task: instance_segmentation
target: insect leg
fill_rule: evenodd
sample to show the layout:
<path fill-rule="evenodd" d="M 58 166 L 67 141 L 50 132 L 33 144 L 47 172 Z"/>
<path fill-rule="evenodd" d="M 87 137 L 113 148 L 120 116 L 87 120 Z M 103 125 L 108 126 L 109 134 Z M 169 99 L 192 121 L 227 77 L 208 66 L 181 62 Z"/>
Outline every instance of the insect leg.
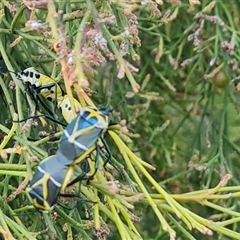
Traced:
<path fill-rule="evenodd" d="M 48 113 L 49 114 L 53 116 L 55 115 L 53 111 L 52 113 L 52 110 L 45 104 L 41 98 L 37 95 L 37 99 L 44 108 Z"/>
<path fill-rule="evenodd" d="M 39 115 L 30 116 L 20 120 L 14 121 L 11 122 L 19 123 L 27 121 L 28 119 L 32 119 L 42 117 L 44 117 L 50 120 L 52 120 L 52 121 L 61 125 L 64 127 L 66 127 L 66 124 L 63 123 L 57 120 L 53 117 L 48 115 L 42 114 L 37 114 Z"/>
<path fill-rule="evenodd" d="M 73 180 L 69 183 L 68 183 L 67 187 L 72 185 L 78 182 L 79 182 L 79 190 L 78 194 L 70 194 L 60 193 L 59 196 L 63 197 L 74 198 L 79 199 L 78 203 L 76 204 L 75 205 L 75 206 L 70 208 L 63 204 L 58 202 L 58 206 L 59 205 L 67 209 L 71 210 L 80 205 L 87 202 L 92 203 L 97 203 L 90 200 L 85 199 L 81 199 L 79 196 L 81 192 L 81 184 L 83 180 L 87 180 L 90 178 L 88 177 L 87 177 L 85 172 L 84 172 L 78 176 Z"/>
<path fill-rule="evenodd" d="M 109 148 L 107 143 L 106 142 L 104 138 L 101 138 L 103 144 L 108 155 L 108 156 L 104 163 L 104 167 L 106 170 L 106 165 L 110 160 L 112 156 L 112 154 Z"/>
<path fill-rule="evenodd" d="M 81 185 L 82 180 L 86 180 L 90 177 L 86 176 L 86 172 L 84 172 L 78 176 L 69 183 L 67 184 L 67 188 L 68 187 L 78 182 L 80 182 Z"/>
<path fill-rule="evenodd" d="M 45 86 L 38 87 L 37 92 L 37 93 L 41 93 L 41 90 L 48 89 L 48 90 L 52 88 L 53 87 L 55 88 L 54 95 L 54 101 L 51 97 L 51 101 L 48 97 L 47 99 L 52 102 L 53 102 L 54 108 L 52 113 L 52 109 L 51 111 L 47 105 L 46 107 L 46 105 L 39 97 L 39 100 L 44 107 L 48 112 L 51 115 L 55 116 L 56 114 L 56 112 L 58 104 L 58 95 L 57 91 L 58 85 L 57 83 L 50 83 L 48 84 L 43 85 Z"/>

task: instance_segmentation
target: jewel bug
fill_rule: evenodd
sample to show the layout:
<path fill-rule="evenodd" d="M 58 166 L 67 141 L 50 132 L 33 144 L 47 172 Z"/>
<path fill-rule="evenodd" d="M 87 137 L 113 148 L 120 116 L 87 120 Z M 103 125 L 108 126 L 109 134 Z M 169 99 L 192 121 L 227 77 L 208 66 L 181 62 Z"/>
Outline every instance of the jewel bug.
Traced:
<path fill-rule="evenodd" d="M 51 78 L 39 72 L 32 67 L 30 67 L 16 74 L 17 79 L 21 80 L 26 87 L 30 89 L 30 91 L 34 94 L 40 94 L 46 99 L 52 102 L 55 98 L 60 99 L 62 99 L 65 94 L 65 93 L 56 81 L 55 81 Z"/>
<path fill-rule="evenodd" d="M 57 157 L 59 154 L 59 160 L 61 163 L 70 165 L 74 161 L 85 152 L 90 152 L 94 147 L 97 143 L 98 139 L 102 137 L 104 133 L 107 129 L 109 125 L 109 115 L 111 111 L 109 108 L 97 108 L 92 106 L 88 106 L 80 109 L 80 111 L 75 119 L 72 120 L 66 127 L 60 140 L 59 147 L 57 154 Z"/>
<path fill-rule="evenodd" d="M 78 112 L 82 105 L 74 98 L 73 99 L 74 109 L 72 109 L 68 96 L 63 90 L 57 82 L 51 78 L 39 72 L 32 67 L 30 67 L 16 74 L 17 79 L 21 80 L 25 86 L 27 91 L 37 106 L 39 101 L 50 116 L 54 116 L 54 114 L 44 102 L 41 98 L 37 97 L 40 95 L 44 98 L 50 101 L 54 104 L 55 108 L 58 107 L 67 123 L 69 123 L 75 116 L 75 112 Z M 50 119 L 54 117 L 49 117 Z"/>

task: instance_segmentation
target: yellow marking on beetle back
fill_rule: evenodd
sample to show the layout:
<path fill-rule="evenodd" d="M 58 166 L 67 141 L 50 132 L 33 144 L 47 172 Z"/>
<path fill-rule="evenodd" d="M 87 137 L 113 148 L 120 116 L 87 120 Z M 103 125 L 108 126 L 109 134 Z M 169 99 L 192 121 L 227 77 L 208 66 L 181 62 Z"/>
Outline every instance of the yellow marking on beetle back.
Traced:
<path fill-rule="evenodd" d="M 65 95 L 62 100 L 58 100 L 58 109 L 59 107 L 65 120 L 69 123 L 75 118 L 76 114 L 76 113 L 80 112 L 80 110 L 82 107 L 80 103 L 74 98 L 73 99 L 74 105 L 74 109 L 72 109 L 69 99 L 68 95 Z"/>

